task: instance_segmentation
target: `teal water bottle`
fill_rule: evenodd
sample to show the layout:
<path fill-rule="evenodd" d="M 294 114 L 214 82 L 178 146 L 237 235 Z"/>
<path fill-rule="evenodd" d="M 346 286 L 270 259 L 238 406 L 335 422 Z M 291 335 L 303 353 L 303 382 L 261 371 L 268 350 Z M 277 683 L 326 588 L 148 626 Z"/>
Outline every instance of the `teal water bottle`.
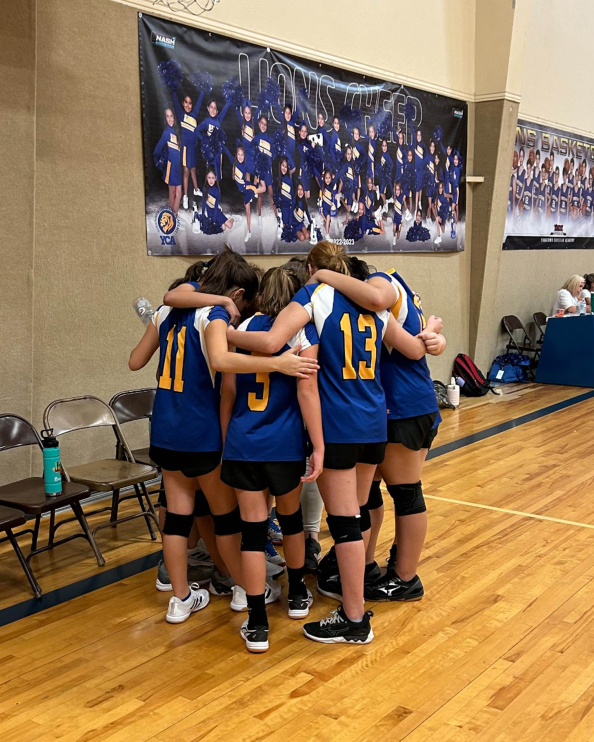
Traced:
<path fill-rule="evenodd" d="M 58 441 L 53 435 L 53 429 L 44 429 L 41 433 L 43 449 L 44 478 L 46 494 L 51 497 L 56 496 L 62 493 L 62 470 L 60 458 L 60 450 Z"/>

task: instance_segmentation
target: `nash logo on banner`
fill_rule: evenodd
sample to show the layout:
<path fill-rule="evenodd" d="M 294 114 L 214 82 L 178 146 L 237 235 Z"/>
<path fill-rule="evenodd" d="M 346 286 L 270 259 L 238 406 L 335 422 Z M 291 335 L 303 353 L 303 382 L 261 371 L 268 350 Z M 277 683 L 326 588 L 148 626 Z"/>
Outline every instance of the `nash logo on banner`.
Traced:
<path fill-rule="evenodd" d="M 353 252 L 459 251 L 464 249 L 466 204 L 464 171 L 467 139 L 467 107 L 464 102 L 360 75 L 236 40 L 143 15 L 139 20 L 140 60 L 143 115 L 147 248 L 149 255 L 216 254 L 225 242 L 243 254 L 307 253 L 318 240 L 330 238 Z"/>
<path fill-rule="evenodd" d="M 503 249 L 508 250 L 537 249 L 594 249 L 593 190 L 594 156 L 594 140 L 520 120 L 517 126 L 516 139 L 510 179 L 505 235 Z"/>

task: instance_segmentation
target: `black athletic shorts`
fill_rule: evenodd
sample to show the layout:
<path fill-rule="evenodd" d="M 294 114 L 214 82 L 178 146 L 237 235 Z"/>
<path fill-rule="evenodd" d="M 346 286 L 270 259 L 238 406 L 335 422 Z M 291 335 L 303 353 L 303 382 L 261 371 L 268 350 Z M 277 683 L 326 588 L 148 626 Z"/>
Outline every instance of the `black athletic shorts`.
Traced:
<path fill-rule="evenodd" d="M 430 449 L 438 431 L 438 426 L 433 427 L 437 416 L 436 412 L 408 418 L 398 419 L 388 419 L 388 443 L 400 443 L 410 450 L 417 451 L 421 449 Z"/>
<path fill-rule="evenodd" d="M 185 476 L 189 478 L 205 475 L 216 469 L 221 460 L 222 451 L 202 452 L 188 452 L 176 451 L 159 447 L 151 444 L 149 451 L 150 458 L 162 469 L 168 471 L 180 471 Z"/>
<path fill-rule="evenodd" d="M 296 461 L 272 462 L 255 462 L 223 459 L 221 470 L 221 480 L 226 484 L 236 489 L 251 491 L 262 491 L 268 489 L 272 496 L 277 497 L 284 495 L 297 488 L 305 471 L 306 466 L 305 459 Z"/>
<path fill-rule="evenodd" d="M 195 493 L 194 511 L 193 512 L 194 517 L 203 517 L 211 514 L 210 508 L 203 492 L 199 488 Z M 167 509 L 167 500 L 165 491 L 161 490 L 158 500 L 159 505 Z"/>
<path fill-rule="evenodd" d="M 379 443 L 325 443 L 324 468 L 330 469 L 341 470 L 352 469 L 357 463 L 370 464 L 381 464 L 384 458 L 387 442 Z"/>

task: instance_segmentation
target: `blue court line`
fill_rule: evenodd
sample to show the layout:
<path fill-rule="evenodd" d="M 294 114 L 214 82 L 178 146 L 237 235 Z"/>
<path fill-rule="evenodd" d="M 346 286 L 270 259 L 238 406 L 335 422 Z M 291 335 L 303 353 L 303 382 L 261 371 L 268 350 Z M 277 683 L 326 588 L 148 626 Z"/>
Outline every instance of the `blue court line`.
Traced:
<path fill-rule="evenodd" d="M 158 551 L 110 569 L 105 569 L 92 576 L 43 594 L 40 600 L 33 598 L 0 610 L 0 628 L 21 619 L 110 585 L 155 567 L 162 556 L 162 552 Z M 585 401 L 594 398 L 594 391 L 590 391 L 536 411 L 502 423 L 433 449 L 429 453 L 428 459 L 432 459 L 473 444 Z"/>

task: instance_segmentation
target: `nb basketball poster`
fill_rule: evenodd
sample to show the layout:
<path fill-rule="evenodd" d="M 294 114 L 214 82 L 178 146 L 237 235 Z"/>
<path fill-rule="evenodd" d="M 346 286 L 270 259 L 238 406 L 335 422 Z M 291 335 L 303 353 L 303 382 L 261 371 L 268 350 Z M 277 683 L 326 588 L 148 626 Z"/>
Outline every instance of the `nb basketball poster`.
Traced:
<path fill-rule="evenodd" d="M 511 165 L 505 235 L 503 249 L 510 250 L 533 249 L 594 249 L 594 212 L 593 207 L 594 139 L 518 119 L 513 160 Z"/>
<path fill-rule="evenodd" d="M 465 243 L 465 174 L 467 139 L 467 105 L 461 101 L 361 75 L 237 40 L 139 14 L 139 38 L 145 177 L 147 249 L 149 255 L 215 255 L 226 243 L 242 254 L 306 254 L 317 240 L 330 238 L 354 253 L 462 251 Z"/>

